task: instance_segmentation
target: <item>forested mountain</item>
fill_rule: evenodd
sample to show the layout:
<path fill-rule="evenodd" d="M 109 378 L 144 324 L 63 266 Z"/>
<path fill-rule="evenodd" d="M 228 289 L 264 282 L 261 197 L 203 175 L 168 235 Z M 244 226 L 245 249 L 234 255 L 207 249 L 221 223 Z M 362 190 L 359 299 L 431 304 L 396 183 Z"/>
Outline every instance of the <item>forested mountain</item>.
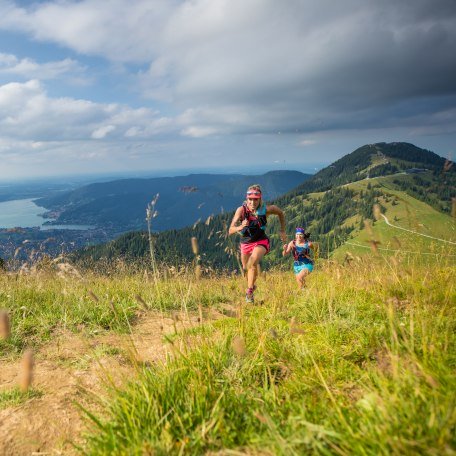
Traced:
<path fill-rule="evenodd" d="M 303 193 L 325 191 L 335 186 L 345 184 L 366 178 L 397 173 L 415 169 L 425 169 L 431 171 L 434 176 L 444 172 L 445 159 L 430 151 L 419 148 L 409 143 L 395 142 L 393 143 L 379 143 L 362 146 L 351 153 L 346 155 L 329 166 L 316 173 L 313 178 L 297 187 L 286 196 L 289 197 Z M 455 171 L 453 166 L 450 171 Z"/>
<path fill-rule="evenodd" d="M 273 199 L 287 192 L 310 177 L 310 175 L 295 171 L 274 171 L 261 175 L 253 175 L 249 176 L 233 174 L 225 175 L 203 174 L 195 174 L 184 176 L 143 179 L 127 179 L 88 185 L 72 191 L 37 200 L 36 204 L 47 208 L 56 219 L 54 224 L 82 224 L 91 225 L 101 228 L 115 228 L 118 232 L 146 228 L 145 215 L 145 208 L 156 194 L 160 195 L 156 207 L 159 215 L 154 222 L 154 230 L 160 231 L 192 225 L 199 219 L 205 219 L 210 215 L 233 210 L 244 193 L 247 186 L 253 183 L 258 183 L 265 187 L 267 199 Z"/>
<path fill-rule="evenodd" d="M 373 219 L 373 206 L 377 203 L 384 212 L 388 205 L 404 205 L 404 210 L 409 210 L 399 195 L 406 194 L 449 217 L 453 200 L 456 196 L 456 170 L 452 163 L 434 153 L 407 143 L 380 143 L 364 146 L 347 155 L 321 171 L 288 193 L 273 201 L 286 212 L 287 232 L 291 238 L 296 226 L 305 226 L 312 234 L 312 239 L 320 243 L 322 256 L 327 256 L 346 241 L 357 231 L 364 229 L 363 219 Z M 176 265 L 193 259 L 190 242 L 192 235 L 198 239 L 203 263 L 211 267 L 231 269 L 237 267 L 237 237 L 227 237 L 227 229 L 233 213 L 226 213 L 192 227 L 164 232 L 152 237 L 157 260 Z M 110 243 L 79 252 L 78 258 L 97 260 L 101 258 L 139 258 L 149 254 L 148 234 L 144 233 L 129 233 Z M 283 263 L 280 253 L 281 244 L 277 237 L 278 228 L 276 219 L 271 217 L 268 222 L 273 248 L 265 262 L 266 266 Z M 349 185 L 355 182 L 361 183 L 357 186 Z"/>

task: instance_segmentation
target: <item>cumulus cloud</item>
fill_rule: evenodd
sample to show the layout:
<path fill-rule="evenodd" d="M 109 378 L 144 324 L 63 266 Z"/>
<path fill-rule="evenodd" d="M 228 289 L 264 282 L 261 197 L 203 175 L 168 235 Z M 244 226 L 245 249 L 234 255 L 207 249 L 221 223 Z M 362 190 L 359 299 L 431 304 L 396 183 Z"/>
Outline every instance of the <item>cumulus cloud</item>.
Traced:
<path fill-rule="evenodd" d="M 212 135 L 212 134 L 217 133 L 215 129 L 211 127 L 203 127 L 191 126 L 182 130 L 181 135 L 196 138 L 200 138 Z"/>
<path fill-rule="evenodd" d="M 383 1 L 385 2 L 352 0 L 336 5 L 331 0 L 303 0 L 284 3 L 270 0 L 190 0 L 181 2 L 164 0 L 128 2 L 124 0 L 103 3 L 96 0 L 45 2 L 22 8 L 8 2 L 1 3 L 0 28 L 24 30 L 38 40 L 55 42 L 85 54 L 97 55 L 116 61 L 150 63 L 149 70 L 138 74 L 139 84 L 147 97 L 175 102 L 180 108 L 199 109 L 201 125 L 193 125 L 197 129 L 218 132 L 220 126 L 207 120 L 204 111 L 234 110 L 248 115 L 226 117 L 223 122 L 227 131 L 249 130 L 255 132 L 278 128 L 284 131 L 299 129 L 344 128 L 355 125 L 361 117 L 373 124 L 381 122 L 386 106 L 403 100 L 411 104 L 401 111 L 404 119 L 412 114 L 414 100 L 425 96 L 444 96 L 456 93 L 456 59 L 450 57 L 456 47 L 456 8 L 453 0 L 434 0 L 431 8 L 429 0 Z M 435 106 L 432 115 L 441 107 Z"/>
<path fill-rule="evenodd" d="M 102 139 L 108 136 L 112 137 L 114 132 L 120 137 L 126 135 L 134 129 L 144 137 L 152 137 L 173 128 L 173 124 L 169 122 L 167 118 L 160 117 L 158 112 L 144 108 L 135 109 L 118 104 L 109 104 L 95 103 L 87 100 L 68 98 L 53 98 L 48 96 L 41 83 L 36 80 L 31 80 L 24 83 L 10 83 L 0 86 L 0 129 L 3 137 L 41 141 L 95 139 Z"/>
<path fill-rule="evenodd" d="M 317 141 L 316 140 L 308 139 L 303 139 L 299 141 L 298 145 L 303 147 L 310 146 L 316 144 Z"/>
<path fill-rule="evenodd" d="M 0 90 L 0 127 L 13 136 L 22 129 L 24 137 L 39 141 L 54 137 L 128 141 L 145 140 L 161 135 L 195 140 L 212 136 L 296 135 L 292 143 L 299 148 L 316 146 L 309 138 L 324 132 L 388 130 L 399 129 L 418 134 L 456 133 L 456 60 L 453 56 L 456 45 L 456 8 L 454 0 L 347 0 L 343 2 L 328 0 L 291 0 L 283 3 L 272 0 L 150 0 L 101 2 L 97 0 L 51 1 L 29 4 L 0 0 L 0 30 L 23 33 L 38 43 L 53 43 L 85 56 L 95 56 L 121 66 L 135 81 L 127 90 L 137 90 L 145 106 L 166 106 L 166 117 L 147 107 L 136 108 L 115 104 L 109 105 L 71 98 L 51 99 L 37 82 L 2 86 Z M 45 64 L 4 54 L 0 58 L 0 73 L 23 75 L 42 80 L 77 71 L 78 65 L 74 60 L 66 59 Z"/>
<path fill-rule="evenodd" d="M 84 74 L 87 69 L 76 61 L 68 58 L 58 61 L 39 63 L 33 59 L 27 58 L 20 59 L 11 54 L 0 53 L 0 76 L 18 76 L 28 80 L 29 79 L 47 80 L 59 78 L 63 76 L 67 76 L 71 80 L 80 82 L 87 78 Z"/>
<path fill-rule="evenodd" d="M 107 125 L 98 128 L 94 131 L 92 132 L 91 137 L 95 139 L 101 139 L 106 137 L 109 133 L 114 131 L 117 128 L 113 125 Z"/>
<path fill-rule="evenodd" d="M 22 7 L 18 6 L 12 1 L 0 1 L 0 28 L 7 30 L 20 30 L 29 34 L 37 40 L 56 43 L 70 48 L 82 54 L 95 55 L 101 55 L 113 60 L 129 62 L 136 61 L 143 61 L 151 58 L 159 44 L 155 38 L 160 36 L 162 25 L 171 14 L 176 2 L 165 0 L 140 0 L 133 2 L 128 2 L 124 0 L 115 0 L 108 2 L 101 2 L 97 0 L 72 1 L 35 3 Z"/>

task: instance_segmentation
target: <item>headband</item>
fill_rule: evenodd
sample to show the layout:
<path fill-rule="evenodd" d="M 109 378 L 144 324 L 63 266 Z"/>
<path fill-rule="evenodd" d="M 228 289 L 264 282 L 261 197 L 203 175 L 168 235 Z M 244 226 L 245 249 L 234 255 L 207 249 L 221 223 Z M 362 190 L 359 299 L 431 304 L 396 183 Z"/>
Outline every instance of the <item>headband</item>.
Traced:
<path fill-rule="evenodd" d="M 260 199 L 262 195 L 261 191 L 257 190 L 248 190 L 246 194 L 246 198 L 256 199 Z"/>

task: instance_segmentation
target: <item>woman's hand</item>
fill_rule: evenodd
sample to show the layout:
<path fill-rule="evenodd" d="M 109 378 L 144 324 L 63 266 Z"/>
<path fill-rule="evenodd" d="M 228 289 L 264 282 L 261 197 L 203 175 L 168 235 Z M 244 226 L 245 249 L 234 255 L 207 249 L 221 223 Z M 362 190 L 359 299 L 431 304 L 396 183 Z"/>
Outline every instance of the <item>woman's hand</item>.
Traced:
<path fill-rule="evenodd" d="M 239 225 L 238 224 L 241 220 L 242 219 L 243 207 L 241 206 L 242 207 L 238 207 L 234 215 L 229 228 L 228 233 L 230 235 L 234 235 L 232 234 L 238 233 L 243 230 L 245 226 L 244 221 Z"/>
<path fill-rule="evenodd" d="M 240 232 L 245 228 L 249 226 L 249 221 L 246 219 L 245 218 L 239 226 L 238 229 L 239 233 Z"/>

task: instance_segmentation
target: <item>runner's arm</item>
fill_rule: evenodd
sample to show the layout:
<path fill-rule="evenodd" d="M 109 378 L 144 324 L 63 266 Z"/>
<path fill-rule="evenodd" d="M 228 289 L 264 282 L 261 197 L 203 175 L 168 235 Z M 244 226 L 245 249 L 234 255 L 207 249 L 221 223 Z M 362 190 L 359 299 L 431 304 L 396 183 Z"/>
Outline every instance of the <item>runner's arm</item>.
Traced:
<path fill-rule="evenodd" d="M 314 242 L 309 242 L 309 248 L 310 248 L 316 252 L 318 253 L 319 249 L 319 244 Z"/>
<path fill-rule="evenodd" d="M 287 240 L 285 231 L 286 227 L 285 222 L 285 216 L 282 210 L 278 207 L 274 205 L 269 205 L 271 206 L 267 206 L 267 210 L 266 214 L 268 215 L 273 214 L 278 216 L 280 223 L 281 227 L 280 232 L 280 237 L 285 244 Z"/>
<path fill-rule="evenodd" d="M 236 211 L 231 222 L 228 233 L 230 235 L 237 233 L 238 233 L 243 230 L 242 229 L 248 225 L 248 220 L 245 219 L 239 226 L 238 224 L 242 217 L 242 207 L 239 207 Z"/>
<path fill-rule="evenodd" d="M 293 244 L 293 241 L 289 242 L 291 243 L 285 244 L 284 243 L 282 255 L 284 256 L 291 252 Z"/>

